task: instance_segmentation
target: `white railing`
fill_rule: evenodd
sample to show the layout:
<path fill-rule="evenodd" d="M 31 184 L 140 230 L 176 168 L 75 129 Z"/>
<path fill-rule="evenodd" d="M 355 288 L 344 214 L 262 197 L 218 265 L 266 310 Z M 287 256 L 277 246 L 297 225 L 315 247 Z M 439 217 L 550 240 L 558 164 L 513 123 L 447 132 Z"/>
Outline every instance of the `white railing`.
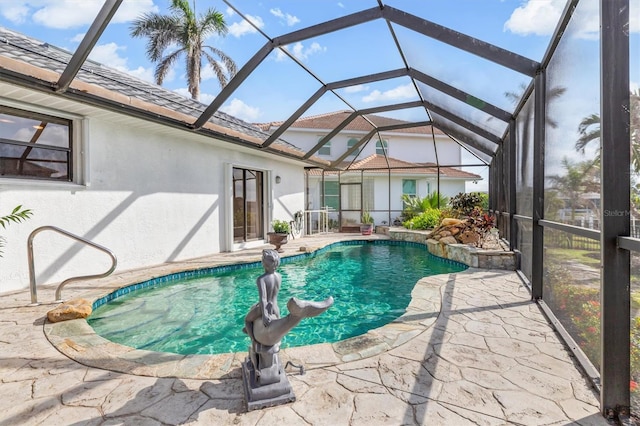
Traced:
<path fill-rule="evenodd" d="M 330 207 L 324 207 L 326 208 L 315 210 L 305 210 L 304 213 L 305 221 L 306 225 L 305 232 L 306 235 L 322 234 L 329 232 L 329 213 L 333 211 Z"/>

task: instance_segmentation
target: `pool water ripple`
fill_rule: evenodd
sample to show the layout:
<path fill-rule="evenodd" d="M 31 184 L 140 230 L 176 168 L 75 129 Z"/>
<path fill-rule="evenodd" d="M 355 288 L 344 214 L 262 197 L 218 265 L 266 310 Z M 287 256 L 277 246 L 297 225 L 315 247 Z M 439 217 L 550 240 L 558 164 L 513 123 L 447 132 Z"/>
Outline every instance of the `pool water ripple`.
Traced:
<path fill-rule="evenodd" d="M 424 246 L 416 244 L 385 244 L 379 241 L 375 244 L 368 243 L 335 245 L 310 257 L 292 260 L 284 259 L 278 270 L 283 278 L 279 299 L 282 316 L 287 315 L 286 302 L 292 296 L 309 300 L 321 300 L 331 295 L 335 300 L 334 306 L 318 317 L 306 319 L 282 340 L 282 348 L 343 340 L 382 326 L 402 315 L 411 299 L 411 291 L 418 280 L 426 276 L 463 271 L 466 266 L 443 261 L 428 254 Z M 170 279 L 142 290 L 132 291 L 98 307 L 87 320 L 99 335 L 118 343 L 140 349 L 183 354 L 215 354 L 246 351 L 250 341 L 242 331 L 244 316 L 259 297 L 254 280 L 263 272 L 261 265 L 175 281 Z"/>

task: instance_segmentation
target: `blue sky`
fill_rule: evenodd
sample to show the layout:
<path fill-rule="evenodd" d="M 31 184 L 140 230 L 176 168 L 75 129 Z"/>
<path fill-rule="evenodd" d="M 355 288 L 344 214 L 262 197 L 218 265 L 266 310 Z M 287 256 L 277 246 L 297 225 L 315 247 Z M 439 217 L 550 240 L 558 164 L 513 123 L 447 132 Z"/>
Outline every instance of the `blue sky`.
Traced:
<path fill-rule="evenodd" d="M 536 60 L 541 60 L 565 0 L 390 0 L 385 3 L 400 9 Z M 288 47 L 290 52 L 325 82 L 333 81 L 402 66 L 401 60 L 392 45 L 385 24 L 379 20 L 359 27 L 305 41 Z M 493 65 L 465 53 L 460 53 L 426 37 L 417 37 L 411 31 L 395 26 L 399 38 L 406 48 L 407 59 L 433 75 L 505 108 L 511 107 L 503 92 L 517 89 L 520 83 L 529 81 L 526 77 Z M 316 80 L 278 52 L 274 52 L 260 67 L 257 73 L 226 102 L 224 110 L 252 122 L 263 122 L 284 119 L 320 86 Z M 0 0 L 0 25 L 72 51 L 76 48 L 102 4 L 100 0 L 32 0 L 20 1 Z M 343 1 L 315 0 L 228 0 L 235 7 L 269 37 L 274 37 L 378 5 L 374 0 Z M 141 14 L 151 12 L 167 13 L 169 0 L 125 0 L 89 58 L 153 82 L 153 65 L 145 56 L 145 39 L 132 39 L 129 35 L 130 22 Z M 225 38 L 212 37 L 208 42 L 227 53 L 240 67 L 266 42 L 266 38 L 222 1 L 195 0 L 196 10 L 201 12 L 210 7 L 223 12 L 230 32 Z M 397 80 L 353 88 L 343 93 L 354 106 L 365 107 L 395 99 L 402 103 L 411 100 L 406 93 L 408 80 Z M 205 69 L 203 77 L 201 101 L 208 104 L 220 90 L 212 74 Z M 163 86 L 187 95 L 183 66 L 178 66 L 168 77 Z M 328 108 L 346 109 L 343 103 L 328 98 L 312 112 L 321 112 Z M 496 81 L 500 81 L 500 90 L 490 88 Z M 373 58 L 373 52 L 386 54 Z M 355 45 L 344 46 L 347 39 Z M 470 75 L 469 68 L 477 69 Z M 446 56 L 438 55 L 446 50 Z"/>
<path fill-rule="evenodd" d="M 359 26 L 286 46 L 287 51 L 314 74 L 309 73 L 280 51 L 274 51 L 227 101 L 222 110 L 252 123 L 284 120 L 324 83 L 404 67 L 385 22 L 378 20 Z M 542 59 L 566 0 L 385 0 L 386 4 L 538 61 Z M 225 52 L 241 67 L 271 38 L 366 9 L 377 7 L 376 0 L 227 0 L 195 0 L 196 11 L 202 12 L 211 7 L 223 12 L 229 29 L 227 37 L 212 37 L 207 42 Z M 395 25 L 394 29 L 411 66 L 505 109 L 512 110 L 512 103 L 505 97 L 504 92 L 518 92 L 521 85 L 530 82 L 529 78 Z M 0 25 L 71 51 L 75 50 L 102 5 L 101 0 L 0 0 Z M 167 13 L 170 0 L 125 0 L 90 55 L 91 59 L 152 82 L 154 66 L 145 56 L 145 39 L 131 39 L 129 31 L 132 20 L 148 12 Z M 337 91 L 342 100 L 329 92 L 304 115 L 323 113 L 355 107 L 366 108 L 381 104 L 406 102 L 417 99 L 408 78 L 383 81 Z M 582 0 L 580 13 L 572 35 L 576 46 L 594 50 L 597 45 L 598 17 L 598 0 Z M 179 64 L 165 79 L 164 86 L 188 97 L 183 65 Z M 204 70 L 200 101 L 207 104 L 219 93 L 220 87 L 210 71 Z M 640 0 L 632 0 L 631 18 L 632 50 L 638 48 Z M 468 109 L 469 119 L 497 133 L 506 125 L 496 120 L 490 122 L 478 110 Z M 575 94 L 581 92 L 579 81 L 594 85 L 587 68 L 570 79 Z M 386 114 L 400 119 L 423 120 L 424 110 L 416 109 Z M 640 80 L 637 53 L 630 72 L 632 89 L 638 88 Z M 451 103 L 452 99 L 441 99 L 444 104 Z M 574 124 L 568 133 L 576 133 Z M 582 100 L 573 98 L 578 107 Z M 239 15 L 244 15 L 253 25 Z"/>

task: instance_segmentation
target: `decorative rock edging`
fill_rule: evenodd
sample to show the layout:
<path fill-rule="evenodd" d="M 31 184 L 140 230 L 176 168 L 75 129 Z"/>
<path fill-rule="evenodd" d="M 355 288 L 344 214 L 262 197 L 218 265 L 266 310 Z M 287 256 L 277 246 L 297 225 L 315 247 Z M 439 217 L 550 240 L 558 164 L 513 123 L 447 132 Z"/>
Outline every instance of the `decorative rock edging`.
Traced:
<path fill-rule="evenodd" d="M 456 261 L 475 268 L 510 270 L 517 270 L 519 265 L 519 259 L 516 252 L 499 249 L 491 250 L 479 248 L 472 245 L 464 244 L 448 244 L 427 238 L 428 232 L 409 230 L 402 228 L 395 228 L 378 226 L 376 232 L 387 235 L 392 239 L 420 243 L 426 245 L 430 253 L 436 256 Z"/>

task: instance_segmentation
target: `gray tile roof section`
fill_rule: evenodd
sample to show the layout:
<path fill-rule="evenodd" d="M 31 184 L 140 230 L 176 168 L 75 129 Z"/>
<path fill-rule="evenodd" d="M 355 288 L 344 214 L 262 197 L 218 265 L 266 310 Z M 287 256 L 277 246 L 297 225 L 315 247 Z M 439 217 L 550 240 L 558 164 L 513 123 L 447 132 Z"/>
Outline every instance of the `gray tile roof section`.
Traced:
<path fill-rule="evenodd" d="M 103 65 L 91 60 L 86 60 L 75 78 L 87 83 L 96 85 L 115 92 L 138 99 L 194 117 L 194 122 L 208 106 L 196 101 L 182 96 L 172 91 Z M 46 70 L 62 73 L 72 56 L 70 52 L 4 28 L 0 26 L 0 55 L 13 59 L 22 61 Z M 256 126 L 218 110 L 209 121 L 217 125 L 237 131 L 264 141 L 269 135 Z M 304 153 L 298 148 L 280 139 L 276 142 Z"/>

